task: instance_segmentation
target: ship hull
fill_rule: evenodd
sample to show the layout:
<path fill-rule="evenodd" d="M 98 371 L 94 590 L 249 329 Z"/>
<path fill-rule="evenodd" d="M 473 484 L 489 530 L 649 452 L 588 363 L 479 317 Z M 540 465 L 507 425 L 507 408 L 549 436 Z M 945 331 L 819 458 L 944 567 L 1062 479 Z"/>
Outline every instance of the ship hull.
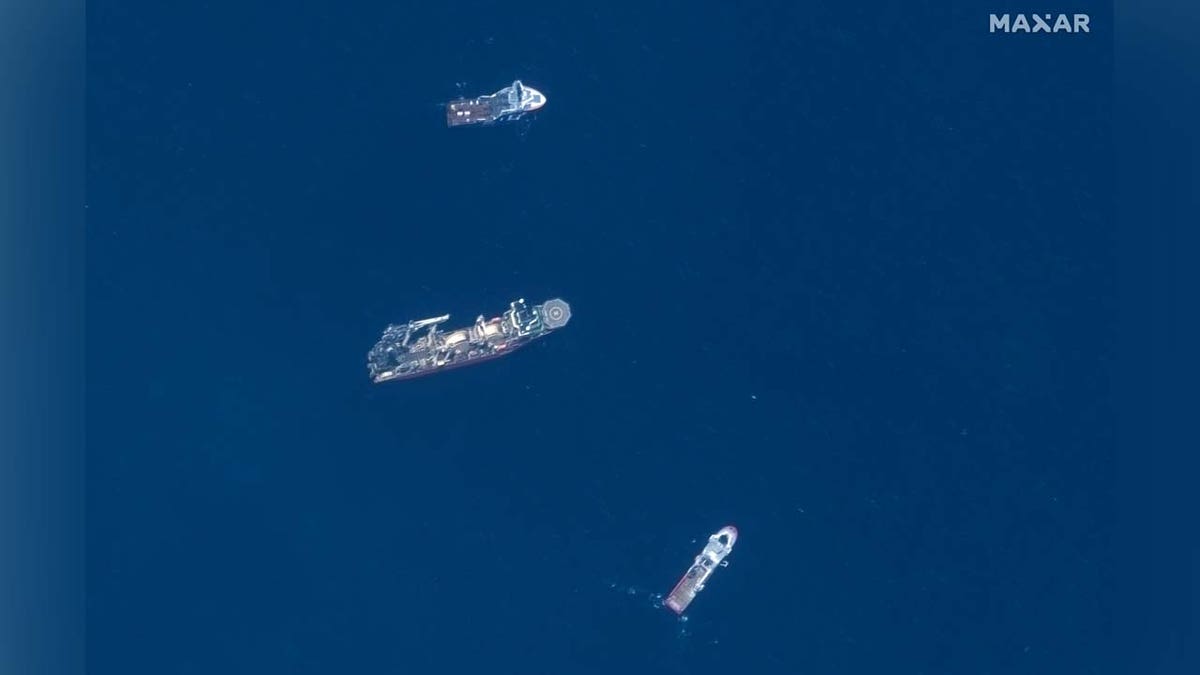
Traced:
<path fill-rule="evenodd" d="M 727 526 L 710 536 L 707 544 L 664 601 L 664 605 L 681 616 L 698 594 L 704 588 L 707 581 L 718 566 L 721 566 L 725 558 L 731 551 L 737 539 L 738 531 L 734 526 Z"/>
<path fill-rule="evenodd" d="M 560 299 L 552 299 L 531 307 L 521 299 L 510 303 L 510 309 L 500 316 L 487 320 L 480 316 L 473 325 L 449 331 L 440 331 L 439 326 L 450 318 L 449 314 L 400 324 L 389 325 L 367 356 L 368 368 L 372 380 L 376 383 L 417 378 L 495 359 L 513 352 L 567 324 L 570 319 L 570 306 Z"/>
<path fill-rule="evenodd" d="M 513 346 L 493 354 L 477 357 L 467 360 L 452 362 L 445 365 L 408 374 L 397 374 L 372 378 L 374 383 L 415 379 L 429 376 L 434 374 L 458 369 L 489 361 L 496 360 L 515 352 L 530 343 L 525 343 L 520 345 Z"/>
<path fill-rule="evenodd" d="M 484 126 L 516 120 L 528 113 L 538 110 L 545 104 L 546 98 L 541 92 L 530 87 L 525 87 L 519 80 L 494 94 L 471 98 L 461 98 L 447 103 L 445 108 L 447 127 L 453 127 L 477 125 Z"/>

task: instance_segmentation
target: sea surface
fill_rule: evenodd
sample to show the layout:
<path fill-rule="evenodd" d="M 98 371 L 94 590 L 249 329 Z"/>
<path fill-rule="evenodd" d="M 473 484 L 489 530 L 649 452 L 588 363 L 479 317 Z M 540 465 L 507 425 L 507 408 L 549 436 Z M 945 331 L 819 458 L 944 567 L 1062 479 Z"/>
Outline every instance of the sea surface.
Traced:
<path fill-rule="evenodd" d="M 1114 343 L 1110 11 L 1097 1 L 1050 9 L 1091 13 L 1091 34 L 989 34 L 988 13 L 1031 11 L 1015 3 L 354 2 L 100 2 L 88 3 L 88 664 L 93 675 L 392 673 L 584 674 L 589 673 L 1111 673 L 1113 417 L 1108 375 Z M 386 324 L 451 312 L 453 323 L 499 313 L 514 299 L 566 298 L 574 312 L 569 327 L 504 359 L 420 380 L 373 386 L 364 357 Z M 446 129 L 441 104 L 457 96 L 490 93 L 518 78 L 548 95 L 544 110 L 507 127 Z M 741 530 L 736 548 L 681 621 L 657 606 L 712 532 L 729 523 Z"/>

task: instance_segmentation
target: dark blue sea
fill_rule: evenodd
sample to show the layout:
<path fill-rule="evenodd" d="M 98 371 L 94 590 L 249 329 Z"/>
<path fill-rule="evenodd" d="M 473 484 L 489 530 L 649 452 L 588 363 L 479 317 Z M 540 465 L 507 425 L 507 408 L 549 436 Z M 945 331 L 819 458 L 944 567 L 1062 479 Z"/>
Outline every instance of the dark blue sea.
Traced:
<path fill-rule="evenodd" d="M 92 674 L 575 673 L 1112 673 L 1111 607 L 1114 452 L 1109 374 L 1114 340 L 1110 9 L 1098 1 L 1049 9 L 1091 13 L 1091 34 L 990 34 L 987 14 L 1041 10 L 1017 3 L 865 3 L 124 2 L 88 3 L 88 664 Z M 572 303 L 570 326 L 507 358 L 417 381 L 372 385 L 364 357 L 386 324 L 451 312 L 455 322 L 558 296 Z M 495 91 L 517 78 L 547 94 L 545 109 L 510 126 L 446 129 L 442 103 Z M 685 570 L 708 535 L 727 523 L 740 528 L 737 547 L 681 621 L 653 603 Z"/>

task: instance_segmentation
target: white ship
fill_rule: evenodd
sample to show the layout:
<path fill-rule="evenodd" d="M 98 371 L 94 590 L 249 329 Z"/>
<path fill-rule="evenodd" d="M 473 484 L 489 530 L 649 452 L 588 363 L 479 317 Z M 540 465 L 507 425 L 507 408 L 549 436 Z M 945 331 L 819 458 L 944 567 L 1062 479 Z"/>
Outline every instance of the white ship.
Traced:
<path fill-rule="evenodd" d="M 564 301 L 556 298 L 531 307 L 522 298 L 510 303 L 510 308 L 500 316 L 486 319 L 480 314 L 473 325 L 450 331 L 439 330 L 439 326 L 450 319 L 449 314 L 388 326 L 381 337 L 368 354 L 368 370 L 374 383 L 413 378 L 482 362 L 506 355 L 565 326 L 571 318 L 570 305 Z"/>
<path fill-rule="evenodd" d="M 737 539 L 738 531 L 735 526 L 725 526 L 716 533 L 710 536 L 703 550 L 667 597 L 664 604 L 678 614 L 682 614 L 694 599 L 699 591 L 703 590 L 708 579 L 717 566 L 726 566 L 725 558 L 731 551 Z"/>
<path fill-rule="evenodd" d="M 457 99 L 446 104 L 447 126 L 452 127 L 476 124 L 488 125 L 517 119 L 526 114 L 538 110 L 546 104 L 546 97 L 540 91 L 522 84 L 520 80 L 516 80 L 511 85 L 500 90 L 493 94 L 472 98 Z"/>

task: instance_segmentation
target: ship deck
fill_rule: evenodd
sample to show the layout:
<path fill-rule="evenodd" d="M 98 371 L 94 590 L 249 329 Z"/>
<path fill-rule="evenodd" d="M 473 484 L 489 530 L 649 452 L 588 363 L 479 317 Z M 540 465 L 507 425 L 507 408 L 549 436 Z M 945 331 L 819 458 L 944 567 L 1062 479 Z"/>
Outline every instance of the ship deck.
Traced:
<path fill-rule="evenodd" d="M 475 124 L 488 124 L 496 121 L 503 109 L 503 105 L 496 96 L 470 99 L 461 99 L 452 101 L 446 105 L 446 113 L 447 125 L 451 127 Z"/>

